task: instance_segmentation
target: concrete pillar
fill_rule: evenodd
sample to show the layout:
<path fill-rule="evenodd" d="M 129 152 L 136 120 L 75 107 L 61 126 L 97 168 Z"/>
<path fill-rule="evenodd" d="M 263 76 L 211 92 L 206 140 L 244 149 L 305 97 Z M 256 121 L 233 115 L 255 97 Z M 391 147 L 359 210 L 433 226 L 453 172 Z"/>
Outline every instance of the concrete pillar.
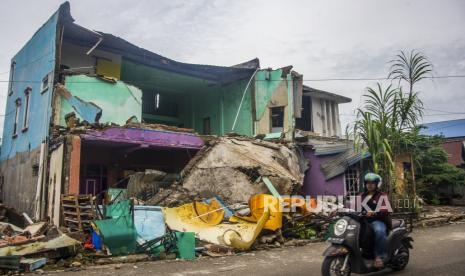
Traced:
<path fill-rule="evenodd" d="M 333 135 L 337 135 L 339 136 L 337 129 L 337 116 L 339 115 L 336 111 L 336 109 L 337 103 L 333 102 L 331 102 L 331 124 L 333 128 Z"/>
<path fill-rule="evenodd" d="M 70 166 L 69 185 L 69 189 L 68 193 L 71 194 L 79 194 L 80 186 L 80 168 L 81 146 L 81 140 L 79 136 L 73 136 L 72 141 L 72 149 L 70 159 Z"/>
<path fill-rule="evenodd" d="M 336 127 L 337 135 L 340 137 L 342 137 L 342 131 L 341 127 L 339 111 L 338 107 L 338 103 L 335 103 L 335 107 L 336 121 Z"/>
<path fill-rule="evenodd" d="M 328 136 L 327 129 L 327 119 L 326 104 L 324 99 L 320 99 L 321 106 L 321 110 L 322 128 L 322 136 Z"/>
<path fill-rule="evenodd" d="M 328 100 L 325 101 L 326 105 L 326 119 L 327 133 L 327 137 L 329 137 L 333 135 L 332 130 L 332 123 L 331 125 L 332 119 L 332 113 L 331 102 Z"/>

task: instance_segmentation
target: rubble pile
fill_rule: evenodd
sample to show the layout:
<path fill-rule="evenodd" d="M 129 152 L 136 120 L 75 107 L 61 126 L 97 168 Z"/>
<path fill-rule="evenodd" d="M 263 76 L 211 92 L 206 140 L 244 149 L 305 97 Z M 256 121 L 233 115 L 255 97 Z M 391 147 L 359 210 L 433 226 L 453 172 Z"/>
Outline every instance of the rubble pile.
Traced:
<path fill-rule="evenodd" d="M 452 223 L 460 221 L 465 220 L 465 207 L 461 206 L 429 206 L 425 205 L 427 206 L 423 206 L 422 210 L 414 224 L 414 227 L 419 227 L 434 226 Z"/>
<path fill-rule="evenodd" d="M 28 272 L 38 269 L 49 263 L 53 263 L 64 258 L 75 256 L 80 246 L 79 242 L 65 234 L 56 227 L 51 225 L 46 222 L 37 222 L 30 224 L 23 228 L 11 223 L 5 222 L 0 222 L 0 270 L 5 271 L 3 272 L 12 270 Z M 13 210 L 1 204 L 1 210 L 8 209 L 10 213 L 16 213 L 10 217 L 21 221 L 20 215 Z M 5 217 L 1 220 L 4 220 L 9 217 Z"/>
<path fill-rule="evenodd" d="M 154 199 L 149 200 L 148 203 L 171 207 L 197 199 L 208 198 L 219 196 L 228 204 L 241 203 L 246 203 L 253 194 L 269 193 L 269 189 L 262 179 L 264 177 L 268 178 L 278 193 L 286 195 L 295 194 L 301 189 L 303 174 L 300 169 L 297 154 L 291 149 L 284 145 L 242 137 L 221 137 L 209 140 L 207 144 L 189 163 L 180 175 L 181 179 L 172 185 L 161 189 Z"/>
<path fill-rule="evenodd" d="M 169 173 L 153 169 L 146 169 L 134 172 L 110 186 L 102 196 L 84 195 L 61 195 L 61 219 L 62 231 L 45 222 L 28 223 L 29 219 L 20 214 L 12 213 L 6 216 L 8 209 L 0 209 L 0 230 L 3 234 L 0 244 L 0 256 L 14 256 L 32 263 L 26 270 L 36 269 L 46 263 L 56 268 L 63 266 L 76 270 L 83 265 L 106 263 L 121 256 L 143 254 L 143 260 L 172 258 L 193 259 L 201 255 L 214 257 L 231 255 L 237 252 L 274 247 L 300 245 L 321 239 L 328 228 L 330 217 L 326 214 L 315 215 L 307 208 L 284 212 L 281 208 L 284 201 L 291 202 L 290 195 L 300 193 L 303 177 L 298 152 L 284 143 L 276 143 L 238 136 L 228 137 L 207 136 L 205 140 L 205 146 L 194 156 L 180 173 Z M 73 121 L 70 115 L 68 133 L 84 132 L 88 129 L 105 128 L 105 125 L 94 125 Z M 135 124 L 139 126 L 137 122 L 128 122 L 127 127 Z M 30 261 L 31 257 L 40 258 L 36 262 Z M 62 249 L 73 246 L 72 251 Z M 12 218 L 17 224 L 8 223 Z M 157 129 L 161 126 L 150 126 Z"/>

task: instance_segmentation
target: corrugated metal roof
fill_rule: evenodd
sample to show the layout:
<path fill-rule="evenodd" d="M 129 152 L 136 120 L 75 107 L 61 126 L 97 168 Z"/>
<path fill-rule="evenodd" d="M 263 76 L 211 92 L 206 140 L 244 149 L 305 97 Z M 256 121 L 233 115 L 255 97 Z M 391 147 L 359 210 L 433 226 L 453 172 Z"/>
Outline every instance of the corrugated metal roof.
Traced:
<path fill-rule="evenodd" d="M 370 155 L 367 151 L 363 154 L 360 152 L 356 152 L 353 148 L 349 148 L 344 152 L 334 157 L 334 159 L 329 160 L 321 165 L 321 169 L 324 175 L 326 180 L 333 178 L 345 172 L 348 167 L 355 164 L 361 160 L 370 156 Z"/>
<path fill-rule="evenodd" d="M 315 155 L 319 156 L 335 154 L 342 153 L 346 151 L 351 147 L 354 145 L 350 145 L 346 143 L 342 143 L 344 144 L 328 144 L 312 145 L 315 150 Z"/>
<path fill-rule="evenodd" d="M 60 20 L 66 25 L 64 33 L 64 39 L 72 42 L 81 46 L 93 47 L 100 38 L 104 40 L 98 45 L 98 49 L 122 55 L 126 59 L 134 61 L 141 64 L 177 73 L 225 83 L 239 79 L 248 78 L 252 75 L 254 71 L 260 67 L 258 58 L 239 64 L 231 66 L 221 66 L 198 64 L 193 64 L 175 61 L 137 46 L 121 38 L 108 33 L 89 30 L 75 23 L 70 11 L 70 4 L 66 2 L 60 6 Z"/>
<path fill-rule="evenodd" d="M 465 119 L 459 119 L 457 120 L 453 120 L 437 122 L 423 124 L 424 128 L 420 129 L 420 134 L 433 136 L 434 135 L 442 135 L 446 138 L 465 137 Z"/>

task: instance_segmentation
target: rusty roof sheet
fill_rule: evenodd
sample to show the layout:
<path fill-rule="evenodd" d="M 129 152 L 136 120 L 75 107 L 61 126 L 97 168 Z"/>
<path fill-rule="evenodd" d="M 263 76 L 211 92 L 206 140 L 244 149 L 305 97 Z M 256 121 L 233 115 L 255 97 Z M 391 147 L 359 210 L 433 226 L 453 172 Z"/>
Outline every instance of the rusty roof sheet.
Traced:
<path fill-rule="evenodd" d="M 347 168 L 355 164 L 363 159 L 367 158 L 371 155 L 367 152 L 361 153 L 363 152 L 356 151 L 351 147 L 344 152 L 337 155 L 333 158 L 321 164 L 321 169 L 324 175 L 326 180 L 328 180 L 337 176 L 344 173 Z"/>

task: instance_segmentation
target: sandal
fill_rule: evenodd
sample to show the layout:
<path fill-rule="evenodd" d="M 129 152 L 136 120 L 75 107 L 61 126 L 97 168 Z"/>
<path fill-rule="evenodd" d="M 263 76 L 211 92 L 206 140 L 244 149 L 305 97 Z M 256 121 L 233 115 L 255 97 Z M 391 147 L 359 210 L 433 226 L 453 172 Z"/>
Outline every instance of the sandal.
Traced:
<path fill-rule="evenodd" d="M 383 268 L 384 266 L 383 260 L 379 257 L 376 257 L 374 262 L 374 266 L 377 268 Z"/>

